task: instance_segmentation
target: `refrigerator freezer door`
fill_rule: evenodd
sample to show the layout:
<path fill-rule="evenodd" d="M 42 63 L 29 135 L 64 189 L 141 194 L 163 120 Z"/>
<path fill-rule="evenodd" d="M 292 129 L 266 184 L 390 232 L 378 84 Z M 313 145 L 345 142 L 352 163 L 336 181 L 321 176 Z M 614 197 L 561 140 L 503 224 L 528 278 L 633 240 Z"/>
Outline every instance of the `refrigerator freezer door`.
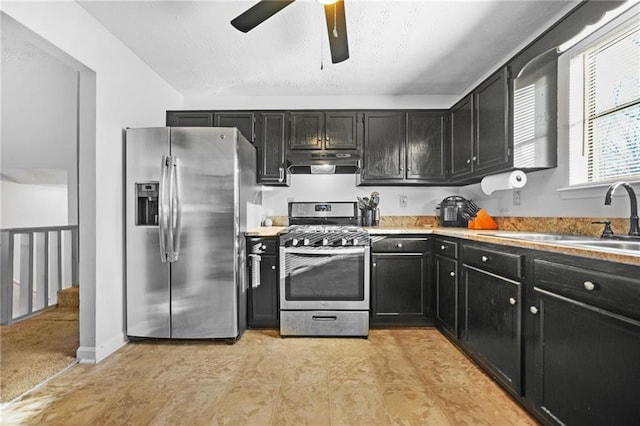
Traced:
<path fill-rule="evenodd" d="M 138 208 L 140 191 L 135 190 L 148 184 L 150 188 L 158 187 L 161 179 L 161 157 L 169 153 L 169 131 L 165 128 L 151 128 L 147 129 L 127 129 L 125 146 L 126 156 L 125 194 L 126 226 L 126 295 L 127 317 L 127 336 L 166 338 L 170 337 L 170 264 L 162 262 L 160 253 L 159 228 L 158 224 L 161 219 L 146 222 L 156 222 L 151 224 L 141 223 Z"/>
<path fill-rule="evenodd" d="M 172 292 L 171 296 L 172 338 L 232 338 L 238 336 L 237 299 L 236 277 L 234 271 L 236 250 L 235 243 L 235 158 L 236 152 L 235 129 L 205 128 L 171 128 L 171 154 L 176 157 L 179 165 L 177 180 L 181 207 L 179 259 L 171 264 Z"/>

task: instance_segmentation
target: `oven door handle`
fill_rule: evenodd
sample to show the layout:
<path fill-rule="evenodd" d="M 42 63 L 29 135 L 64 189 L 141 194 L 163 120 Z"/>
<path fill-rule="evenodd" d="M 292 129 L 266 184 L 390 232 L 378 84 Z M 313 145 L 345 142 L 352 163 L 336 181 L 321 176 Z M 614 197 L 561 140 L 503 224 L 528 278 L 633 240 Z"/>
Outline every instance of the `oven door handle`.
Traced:
<path fill-rule="evenodd" d="M 346 247 L 324 248 L 285 248 L 285 254 L 317 255 L 328 255 L 351 254 L 360 254 L 365 252 L 365 246 L 361 246 L 359 247 L 352 247 L 344 248 Z"/>

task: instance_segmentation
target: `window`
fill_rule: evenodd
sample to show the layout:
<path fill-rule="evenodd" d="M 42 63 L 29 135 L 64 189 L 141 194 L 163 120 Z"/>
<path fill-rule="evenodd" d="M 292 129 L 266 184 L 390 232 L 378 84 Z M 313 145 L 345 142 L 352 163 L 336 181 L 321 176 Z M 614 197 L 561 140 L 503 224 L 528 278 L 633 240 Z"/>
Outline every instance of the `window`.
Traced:
<path fill-rule="evenodd" d="M 640 25 L 637 14 L 617 28 L 608 32 L 578 52 L 574 52 L 570 64 L 570 138 L 571 142 L 570 185 L 576 185 L 588 183 L 605 182 L 623 178 L 627 180 L 640 179 Z"/>

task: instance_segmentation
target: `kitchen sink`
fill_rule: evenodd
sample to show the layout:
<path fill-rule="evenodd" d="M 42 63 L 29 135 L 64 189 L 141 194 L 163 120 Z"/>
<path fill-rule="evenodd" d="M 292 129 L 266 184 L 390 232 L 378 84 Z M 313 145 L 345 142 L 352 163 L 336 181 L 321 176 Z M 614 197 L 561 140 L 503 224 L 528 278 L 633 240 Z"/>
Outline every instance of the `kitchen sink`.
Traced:
<path fill-rule="evenodd" d="M 555 242 L 560 241 L 587 240 L 592 241 L 591 237 L 578 236 L 563 234 L 535 233 L 529 233 L 519 232 L 517 233 L 498 233 L 484 234 L 484 235 L 502 238 L 508 238 L 515 239 L 538 242 Z"/>
<path fill-rule="evenodd" d="M 561 244 L 577 246 L 600 249 L 613 250 L 631 254 L 640 255 L 640 241 L 626 241 L 616 240 L 596 239 L 591 240 L 577 241 L 560 241 Z"/>
<path fill-rule="evenodd" d="M 510 232 L 503 232 L 499 233 L 487 233 L 483 235 L 488 236 L 521 240 L 535 242 L 542 242 L 571 247 L 579 247 L 594 250 L 632 255 L 640 256 L 640 240 L 601 239 L 592 237 L 561 234 L 538 233 Z"/>

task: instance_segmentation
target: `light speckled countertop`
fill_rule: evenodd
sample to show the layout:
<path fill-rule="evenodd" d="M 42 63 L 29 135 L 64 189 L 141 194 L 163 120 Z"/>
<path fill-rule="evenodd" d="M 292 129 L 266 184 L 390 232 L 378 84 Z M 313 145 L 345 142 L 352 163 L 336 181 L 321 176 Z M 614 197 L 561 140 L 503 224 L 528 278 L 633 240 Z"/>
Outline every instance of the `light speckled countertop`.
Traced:
<path fill-rule="evenodd" d="M 640 265 L 640 256 L 616 253 L 583 247 L 576 247 L 556 244 L 552 241 L 544 242 L 496 237 L 495 233 L 504 233 L 504 230 L 472 230 L 465 228 L 443 227 L 404 227 L 385 226 L 381 227 L 370 227 L 364 228 L 372 235 L 404 235 L 431 234 L 444 237 L 452 237 L 476 241 L 519 247 L 544 251 L 548 251 L 605 260 L 635 265 Z M 270 227 L 260 227 L 245 233 L 246 236 L 255 237 L 275 237 L 286 228 L 284 227 L 274 226 Z"/>

